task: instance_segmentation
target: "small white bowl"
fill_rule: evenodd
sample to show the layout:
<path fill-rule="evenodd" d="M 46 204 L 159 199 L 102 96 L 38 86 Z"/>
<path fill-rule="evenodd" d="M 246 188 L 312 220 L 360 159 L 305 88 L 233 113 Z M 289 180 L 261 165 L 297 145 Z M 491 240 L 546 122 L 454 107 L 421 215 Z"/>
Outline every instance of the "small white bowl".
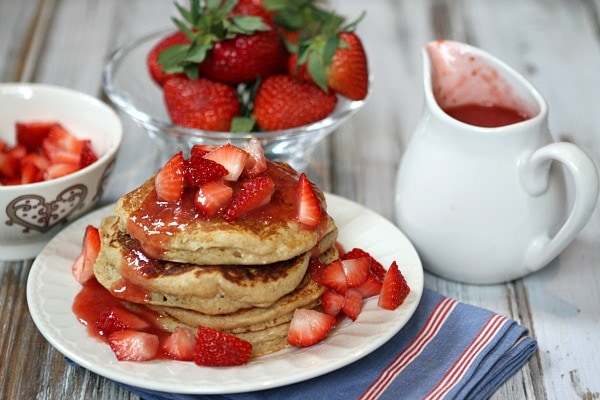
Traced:
<path fill-rule="evenodd" d="M 172 31 L 164 30 L 140 38 L 116 50 L 103 70 L 103 84 L 105 92 L 112 102 L 147 132 L 163 152 L 163 162 L 179 150 L 188 151 L 195 144 L 218 144 L 231 143 L 242 148 L 253 136 L 260 141 L 267 157 L 272 160 L 286 162 L 299 171 L 305 169 L 317 144 L 347 121 L 353 114 L 363 107 L 367 100 L 353 101 L 338 95 L 338 103 L 332 114 L 321 120 L 305 126 L 283 130 L 245 133 L 217 132 L 186 128 L 172 124 L 166 109 L 161 88 L 152 80 L 148 72 L 146 63 L 147 55 L 157 42 Z"/>
<path fill-rule="evenodd" d="M 93 208 L 102 195 L 108 178 L 112 171 L 117 153 L 122 140 L 122 124 L 117 114 L 107 104 L 86 94 L 65 88 L 40 84 L 0 83 L 0 137 L 12 146 L 15 141 L 15 121 L 58 121 L 74 136 L 81 139 L 89 139 L 99 159 L 90 165 L 69 175 L 55 179 L 31 184 L 0 186 L 0 259 L 5 260 L 27 259 L 35 257 L 52 237 L 66 224 Z"/>

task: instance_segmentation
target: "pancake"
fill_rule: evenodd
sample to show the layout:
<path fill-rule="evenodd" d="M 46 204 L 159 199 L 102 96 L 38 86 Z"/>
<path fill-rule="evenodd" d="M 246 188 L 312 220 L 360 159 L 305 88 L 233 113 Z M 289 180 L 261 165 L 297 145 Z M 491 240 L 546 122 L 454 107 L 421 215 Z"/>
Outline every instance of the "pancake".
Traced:
<path fill-rule="evenodd" d="M 338 232 L 333 231 L 317 244 L 316 248 L 292 259 L 271 264 L 258 266 L 208 265 L 200 265 L 154 260 L 145 256 L 131 237 L 118 229 L 117 217 L 111 216 L 103 219 L 99 228 L 102 242 L 101 249 L 94 267 L 94 273 L 99 283 L 108 289 L 121 286 L 125 283 L 136 288 L 138 298 L 140 291 L 144 293 L 143 301 L 150 304 L 176 307 L 193 310 L 212 315 L 230 313 L 242 309 L 253 307 L 267 307 L 285 295 L 295 290 L 304 277 L 312 255 L 322 253 L 333 246 Z M 122 297 L 126 298 L 128 291 Z"/>
<path fill-rule="evenodd" d="M 163 315 L 167 315 L 174 318 L 187 325 L 194 326 L 202 325 L 229 332 L 236 333 L 262 329 L 290 321 L 296 308 L 314 308 L 320 304 L 320 298 L 326 289 L 312 280 L 308 279 L 293 292 L 284 296 L 269 307 L 263 308 L 255 307 L 221 315 L 211 315 L 187 309 L 173 307 L 148 305 L 149 308 Z"/>
<path fill-rule="evenodd" d="M 250 215 L 228 222 L 220 218 L 208 219 L 198 215 L 192 202 L 194 195 L 184 194 L 181 205 L 158 201 L 154 185 L 154 178 L 149 179 L 140 187 L 120 198 L 115 207 L 115 213 L 119 218 L 120 230 L 128 233 L 138 241 L 145 254 L 152 258 L 176 262 L 205 265 L 266 265 L 296 257 L 313 249 L 322 237 L 336 230 L 335 223 L 326 212 L 326 202 L 323 193 L 314 187 L 315 192 L 320 201 L 323 214 L 319 227 L 311 230 L 296 220 L 296 188 L 299 174 L 285 164 L 269 162 L 267 171 L 275 182 L 276 188 L 269 205 Z M 239 181 L 231 185 L 240 185 Z"/>

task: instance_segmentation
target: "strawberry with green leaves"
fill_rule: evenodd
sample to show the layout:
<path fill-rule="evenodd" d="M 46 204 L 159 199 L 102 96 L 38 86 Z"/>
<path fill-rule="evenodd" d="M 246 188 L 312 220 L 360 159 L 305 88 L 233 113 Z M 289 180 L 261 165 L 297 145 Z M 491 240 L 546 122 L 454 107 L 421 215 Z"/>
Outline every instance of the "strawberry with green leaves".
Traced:
<path fill-rule="evenodd" d="M 201 4 L 199 0 L 192 0 L 190 10 L 178 6 L 182 19 L 174 19 L 175 24 L 190 42 L 168 47 L 159 54 L 158 63 L 163 66 L 165 73 L 184 73 L 192 79 L 202 76 L 221 82 L 234 85 L 253 81 L 259 77 L 267 76 L 282 68 L 285 53 L 285 49 L 273 25 L 269 15 L 264 8 L 252 2 L 232 0 L 208 0 Z"/>
<path fill-rule="evenodd" d="M 368 95 L 368 65 L 366 53 L 358 36 L 354 31 L 362 16 L 349 24 L 345 24 L 345 19 L 337 14 L 322 9 L 315 5 L 316 1 L 296 0 L 283 1 L 279 0 L 264 0 L 265 7 L 274 12 L 274 20 L 289 32 L 285 37 L 294 39 L 285 41 L 291 54 L 288 64 L 289 71 L 292 75 L 313 81 L 325 91 L 331 90 L 352 100 L 362 100 Z"/>

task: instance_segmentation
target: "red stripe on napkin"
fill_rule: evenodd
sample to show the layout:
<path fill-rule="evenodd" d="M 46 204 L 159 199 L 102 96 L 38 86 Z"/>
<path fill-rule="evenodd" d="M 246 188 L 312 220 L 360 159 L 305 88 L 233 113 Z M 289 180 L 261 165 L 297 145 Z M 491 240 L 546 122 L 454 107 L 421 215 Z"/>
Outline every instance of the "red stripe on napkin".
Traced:
<path fill-rule="evenodd" d="M 389 385 L 404 368 L 412 362 L 435 337 L 446 320 L 458 302 L 450 298 L 443 298 L 435 307 L 420 332 L 413 340 L 380 374 L 377 378 L 361 396 L 360 400 L 367 400 L 376 399 Z"/>
<path fill-rule="evenodd" d="M 502 326 L 508 319 L 497 314 L 494 314 L 458 359 L 456 363 L 449 369 L 445 375 L 424 399 L 435 400 L 443 398 L 465 374 L 475 359 L 485 347 L 491 342 Z"/>

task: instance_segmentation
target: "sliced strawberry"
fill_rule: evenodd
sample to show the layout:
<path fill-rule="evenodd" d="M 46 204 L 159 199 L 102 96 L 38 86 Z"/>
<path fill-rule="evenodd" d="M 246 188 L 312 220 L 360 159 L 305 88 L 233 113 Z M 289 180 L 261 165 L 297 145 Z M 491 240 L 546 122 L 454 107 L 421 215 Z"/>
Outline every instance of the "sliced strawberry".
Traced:
<path fill-rule="evenodd" d="M 320 203 L 316 195 L 311 182 L 310 182 L 305 173 L 301 173 L 298 183 L 297 190 L 298 218 L 299 222 L 313 228 L 317 227 L 321 219 L 322 213 Z"/>
<path fill-rule="evenodd" d="M 21 184 L 28 184 L 42 181 L 44 178 L 44 172 L 37 168 L 34 164 L 30 163 L 21 164 Z"/>
<path fill-rule="evenodd" d="M 250 156 L 247 161 L 245 167 L 244 172 L 246 176 L 253 177 L 258 175 L 263 172 L 267 169 L 267 164 L 263 149 L 261 144 L 259 140 L 253 137 L 250 140 L 244 149 Z"/>
<path fill-rule="evenodd" d="M 218 147 L 217 145 L 199 144 L 195 144 L 197 145 L 193 145 L 190 152 L 192 157 L 193 156 L 203 156 L 210 152 L 214 150 Z"/>
<path fill-rule="evenodd" d="M 382 281 L 374 275 L 370 274 L 365 282 L 359 286 L 355 287 L 354 289 L 361 293 L 362 297 L 365 298 L 371 297 L 380 294 L 382 286 Z"/>
<path fill-rule="evenodd" d="M 184 169 L 184 161 L 182 152 L 178 152 L 167 162 L 155 176 L 155 187 L 158 197 L 162 200 L 169 202 L 176 202 L 180 200 L 183 194 L 185 184 Z"/>
<path fill-rule="evenodd" d="M 342 309 L 342 306 L 344 302 L 344 296 L 332 290 L 327 290 L 322 296 L 322 304 L 321 304 L 323 312 L 329 315 L 336 316 L 339 314 Z"/>
<path fill-rule="evenodd" d="M 19 174 L 20 166 L 20 158 L 16 156 L 13 152 L 9 151 L 10 152 L 0 153 L 0 177 L 6 179 L 17 178 Z"/>
<path fill-rule="evenodd" d="M 341 261 L 344 271 L 348 285 L 348 287 L 354 287 L 359 286 L 366 282 L 368 276 L 370 271 L 370 262 L 369 258 L 365 257 L 358 258 L 348 259 Z"/>
<path fill-rule="evenodd" d="M 159 345 L 159 340 L 158 336 L 149 333 L 132 330 L 120 330 L 112 333 L 108 338 L 109 345 L 115 354 L 118 360 L 123 361 L 146 361 L 155 359 L 158 353 Z"/>
<path fill-rule="evenodd" d="M 51 129 L 56 124 L 55 122 L 37 121 L 32 122 L 15 122 L 16 139 L 16 143 L 25 146 L 29 152 L 38 150 L 42 145 L 43 141 L 48 135 Z"/>
<path fill-rule="evenodd" d="M 164 354 L 173 359 L 181 361 L 193 361 L 196 343 L 195 332 L 191 329 L 182 327 L 178 327 L 162 342 L 160 347 Z"/>
<path fill-rule="evenodd" d="M 233 194 L 233 189 L 230 187 L 218 181 L 213 181 L 202 184 L 198 189 L 194 201 L 197 209 L 203 212 L 206 216 L 211 217 L 217 214 L 222 209 L 230 204 Z"/>
<path fill-rule="evenodd" d="M 365 257 L 369 258 L 371 263 L 370 268 L 371 273 L 375 275 L 382 282 L 386 273 L 386 269 L 374 258 L 367 252 L 362 249 L 358 248 L 354 248 L 350 251 L 342 253 L 341 260 L 349 259 Z"/>
<path fill-rule="evenodd" d="M 87 225 L 83 238 L 82 251 L 72 268 L 72 273 L 76 280 L 82 284 L 86 282 L 94 276 L 93 269 L 93 265 L 97 259 L 101 244 L 100 234 L 97 228 L 91 225 Z"/>
<path fill-rule="evenodd" d="M 79 168 L 78 164 L 70 163 L 54 163 L 49 166 L 46 170 L 44 175 L 44 179 L 47 180 L 59 178 L 70 174 L 76 172 Z"/>
<path fill-rule="evenodd" d="M 403 303 L 404 299 L 408 296 L 410 289 L 404 277 L 399 270 L 396 262 L 394 261 L 389 268 L 385 276 L 378 302 L 379 307 L 390 310 L 393 310 Z"/>
<path fill-rule="evenodd" d="M 231 203 L 223 213 L 223 219 L 227 221 L 233 221 L 241 216 L 259 208 L 269 203 L 275 188 L 275 184 L 270 176 L 263 175 L 252 178 L 241 185 L 241 189 L 233 199 Z"/>
<path fill-rule="evenodd" d="M 352 288 L 348 288 L 344 297 L 344 301 L 342 305 L 342 310 L 344 314 L 352 319 L 353 321 L 356 320 L 362 308 L 362 302 L 363 298 L 361 293 L 357 290 Z"/>
<path fill-rule="evenodd" d="M 193 187 L 198 187 L 207 182 L 214 181 L 227 175 L 228 171 L 224 166 L 212 160 L 203 157 L 204 154 L 202 154 L 198 151 L 191 153 L 190 157 L 184 161 L 186 183 Z"/>
<path fill-rule="evenodd" d="M 228 143 L 217 148 L 204 156 L 207 159 L 217 162 L 226 168 L 229 173 L 224 176 L 224 179 L 230 181 L 236 181 L 244 170 L 247 161 L 250 156 L 247 152 Z"/>
<path fill-rule="evenodd" d="M 245 364 L 250 360 L 252 349 L 252 344 L 231 334 L 225 333 L 209 327 L 199 326 L 198 328 L 195 348 L 194 361 L 196 364 L 204 366 L 236 366 Z"/>
<path fill-rule="evenodd" d="M 90 140 L 83 140 L 82 151 L 81 149 L 79 160 L 79 168 L 83 168 L 94 163 L 94 162 L 98 160 L 98 157 L 94 151 Z"/>
<path fill-rule="evenodd" d="M 289 327 L 287 340 L 289 344 L 293 346 L 304 347 L 313 345 L 324 339 L 335 324 L 335 317 L 315 310 L 307 309 L 296 309 Z"/>
<path fill-rule="evenodd" d="M 127 329 L 141 331 L 151 326 L 149 323 L 137 315 L 120 307 L 113 306 L 109 306 L 99 317 L 96 323 L 98 329 L 99 335 L 109 337 L 113 332 Z"/>
<path fill-rule="evenodd" d="M 47 137 L 44 140 L 42 144 L 42 149 L 45 155 L 52 161 L 57 151 L 66 151 L 78 155 L 80 154 L 83 146 L 83 141 L 76 138 L 72 135 L 60 124 L 54 124 L 50 130 Z"/>
<path fill-rule="evenodd" d="M 334 290 L 342 295 L 346 293 L 348 287 L 346 277 L 340 260 L 336 260 L 331 263 L 323 267 L 316 271 L 313 277 L 317 282 L 324 286 Z"/>

